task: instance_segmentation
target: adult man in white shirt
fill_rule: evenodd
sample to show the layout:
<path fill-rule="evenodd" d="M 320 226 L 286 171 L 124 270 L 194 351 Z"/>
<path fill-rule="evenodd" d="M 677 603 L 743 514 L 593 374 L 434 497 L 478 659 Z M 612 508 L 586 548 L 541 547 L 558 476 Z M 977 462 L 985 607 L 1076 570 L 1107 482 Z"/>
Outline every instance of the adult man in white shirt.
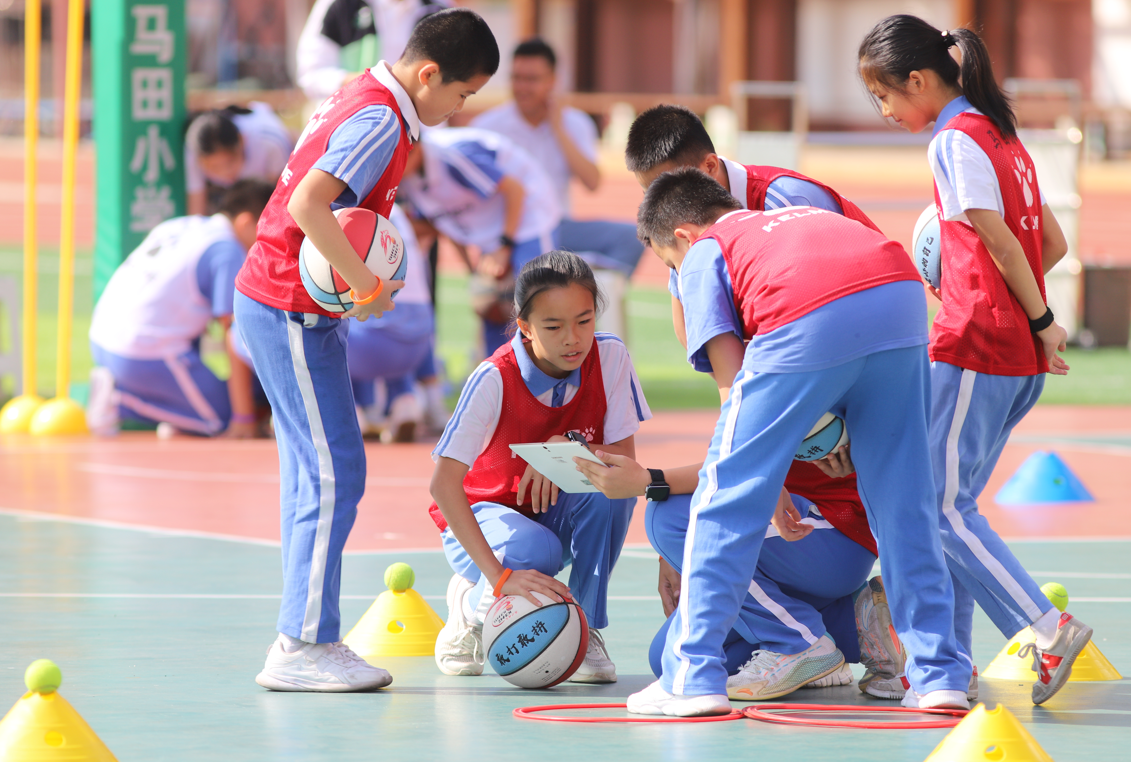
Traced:
<path fill-rule="evenodd" d="M 634 223 L 571 219 L 569 190 L 571 177 L 575 177 L 590 191 L 596 190 L 601 179 L 597 161 L 597 131 L 592 119 L 581 110 L 563 106 L 554 98 L 556 57 L 552 48 L 542 40 L 535 38 L 521 43 L 514 51 L 511 78 L 513 101 L 481 114 L 472 122 L 472 126 L 500 133 L 537 158 L 554 183 L 563 215 L 560 236 L 562 248 L 579 254 L 593 266 L 609 299 L 612 322 L 602 323 L 604 329 L 623 336 L 625 327 L 616 320 L 625 284 L 637 265 L 644 248 L 637 238 Z"/>

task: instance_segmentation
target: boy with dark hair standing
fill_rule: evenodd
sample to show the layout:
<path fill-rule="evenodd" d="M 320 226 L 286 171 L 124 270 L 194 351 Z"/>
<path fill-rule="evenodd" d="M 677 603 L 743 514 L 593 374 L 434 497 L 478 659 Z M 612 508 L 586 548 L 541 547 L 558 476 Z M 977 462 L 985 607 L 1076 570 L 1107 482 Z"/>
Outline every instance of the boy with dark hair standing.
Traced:
<path fill-rule="evenodd" d="M 258 237 L 237 280 L 236 312 L 241 332 L 272 407 L 280 457 L 281 523 L 284 587 L 276 638 L 256 682 L 271 690 L 340 692 L 378 689 L 392 682 L 389 673 L 368 664 L 340 642 L 339 589 L 342 553 L 365 483 L 365 452 L 355 412 L 346 358 L 346 316 L 362 319 L 393 309 L 391 297 L 404 283 L 379 281 L 357 256 L 332 212 L 341 207 L 361 207 L 389 217 L 412 141 L 418 139 L 421 125 L 437 125 L 452 116 L 497 70 L 500 55 L 493 34 L 481 17 L 467 9 L 448 9 L 425 18 L 416 27 L 401 58 L 392 65 L 382 61 L 321 103 L 300 138 L 259 225 Z M 298 255 L 303 238 L 309 238 L 351 288 L 352 309 L 335 316 L 317 307 L 299 280 Z"/>
<path fill-rule="evenodd" d="M 641 113 L 631 126 L 626 146 L 626 164 L 644 190 L 662 173 L 685 167 L 696 167 L 713 178 L 736 199 L 743 209 L 765 211 L 794 206 L 810 206 L 841 214 L 878 231 L 878 227 L 853 203 L 828 186 L 794 171 L 779 167 L 743 165 L 718 155 L 706 128 L 695 113 L 683 106 L 664 104 Z M 674 272 L 669 283 L 677 335 L 683 340 L 682 307 Z M 822 470 L 831 475 L 839 476 L 828 469 L 821 463 Z"/>
<path fill-rule="evenodd" d="M 883 560 L 894 627 L 910 655 L 908 675 L 923 708 L 966 707 L 970 668 L 959 656 L 954 636 L 952 582 L 942 554 L 927 433 L 929 401 L 925 297 L 913 264 L 899 245 L 863 225 L 823 209 L 800 207 L 749 213 L 713 179 L 695 168 L 662 174 L 650 185 L 638 215 L 639 235 L 677 275 L 682 287 L 689 344 L 713 349 L 708 337 L 740 327 L 749 347 L 722 411 L 692 501 L 684 550 L 682 589 L 664 650 L 662 679 L 627 700 L 629 712 L 681 716 L 729 712 L 722 644 L 737 616 L 794 453 L 811 427 L 826 411 L 844 418 L 853 439 L 859 492 Z"/>

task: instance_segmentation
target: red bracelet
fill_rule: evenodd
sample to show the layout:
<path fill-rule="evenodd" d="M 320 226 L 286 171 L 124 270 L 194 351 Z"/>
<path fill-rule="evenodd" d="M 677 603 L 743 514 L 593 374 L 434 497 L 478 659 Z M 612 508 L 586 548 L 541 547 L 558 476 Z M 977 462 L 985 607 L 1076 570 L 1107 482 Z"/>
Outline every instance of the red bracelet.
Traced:
<path fill-rule="evenodd" d="M 503 572 L 494 586 L 494 594 L 496 598 L 502 597 L 501 589 L 511 574 L 513 570 L 509 568 L 505 568 Z"/>

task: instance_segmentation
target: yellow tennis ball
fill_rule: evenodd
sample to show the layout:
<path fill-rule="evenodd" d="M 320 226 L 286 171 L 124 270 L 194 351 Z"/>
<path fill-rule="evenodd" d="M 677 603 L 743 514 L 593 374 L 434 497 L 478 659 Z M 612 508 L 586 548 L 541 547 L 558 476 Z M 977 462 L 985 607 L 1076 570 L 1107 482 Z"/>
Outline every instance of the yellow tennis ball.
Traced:
<path fill-rule="evenodd" d="M 384 575 L 384 581 L 387 587 L 395 592 L 402 592 L 412 588 L 415 578 L 414 572 L 410 566 L 402 562 L 396 562 L 387 568 Z"/>
<path fill-rule="evenodd" d="M 1041 591 L 1047 596 L 1050 601 L 1060 612 L 1064 612 L 1068 606 L 1069 600 L 1066 589 L 1059 583 L 1051 582 L 1041 586 Z"/>
<path fill-rule="evenodd" d="M 25 684 L 30 691 L 42 694 L 52 693 L 60 687 L 62 680 L 61 670 L 53 661 L 46 659 L 38 659 L 30 664 L 25 673 Z"/>

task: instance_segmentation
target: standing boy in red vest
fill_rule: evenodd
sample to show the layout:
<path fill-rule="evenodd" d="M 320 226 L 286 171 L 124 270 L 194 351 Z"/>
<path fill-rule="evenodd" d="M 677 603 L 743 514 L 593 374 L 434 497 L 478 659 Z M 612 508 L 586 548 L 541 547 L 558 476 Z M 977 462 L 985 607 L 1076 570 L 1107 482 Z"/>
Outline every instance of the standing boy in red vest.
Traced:
<path fill-rule="evenodd" d="M 853 438 L 858 489 L 883 561 L 892 617 L 899 638 L 913 658 L 907 673 L 923 707 L 966 707 L 970 669 L 959 656 L 953 630 L 953 589 L 942 553 L 927 436 L 929 397 L 925 299 L 912 263 L 900 246 L 862 224 L 820 208 L 794 207 L 768 212 L 746 212 L 716 181 L 695 168 L 662 174 L 650 185 L 638 216 L 638 233 L 677 274 L 683 295 L 689 346 L 696 346 L 720 324 L 739 325 L 748 344 L 739 373 L 724 404 L 692 501 L 684 551 L 682 589 L 662 658 L 662 679 L 628 699 L 629 712 L 683 716 L 730 712 L 726 694 L 727 676 L 721 653 L 757 565 L 762 543 L 795 451 L 819 417 L 829 411 L 844 418 Z"/>
<path fill-rule="evenodd" d="M 631 127 L 626 146 L 625 163 L 645 191 L 661 173 L 685 167 L 695 167 L 709 175 L 733 196 L 743 209 L 766 211 L 792 206 L 811 206 L 842 214 L 875 230 L 880 230 L 860 208 L 828 186 L 794 171 L 780 167 L 743 165 L 719 155 L 703 123 L 695 113 L 683 106 L 664 104 L 649 109 L 638 116 Z M 685 345 L 683 310 L 680 300 L 675 272 L 668 283 L 672 298 L 673 320 L 677 335 Z"/>
<path fill-rule="evenodd" d="M 393 309 L 392 296 L 404 283 L 381 283 L 356 255 L 332 212 L 343 207 L 363 207 L 388 218 L 412 142 L 418 139 L 421 125 L 438 125 L 454 114 L 495 73 L 500 59 L 497 44 L 486 22 L 471 10 L 451 9 L 427 17 L 416 27 L 401 58 L 391 66 L 383 60 L 322 102 L 300 137 L 259 224 L 257 241 L 238 277 L 235 314 L 272 408 L 280 458 L 281 528 L 284 585 L 277 637 L 256 682 L 271 690 L 340 692 L 378 689 L 392 682 L 389 673 L 368 664 L 340 642 L 339 590 L 342 553 L 365 483 L 365 452 L 354 409 L 346 358 L 346 316 L 362 319 Z M 351 287 L 352 309 L 338 316 L 320 309 L 306 292 L 299 278 L 298 253 L 305 236 L 313 243 Z"/>

